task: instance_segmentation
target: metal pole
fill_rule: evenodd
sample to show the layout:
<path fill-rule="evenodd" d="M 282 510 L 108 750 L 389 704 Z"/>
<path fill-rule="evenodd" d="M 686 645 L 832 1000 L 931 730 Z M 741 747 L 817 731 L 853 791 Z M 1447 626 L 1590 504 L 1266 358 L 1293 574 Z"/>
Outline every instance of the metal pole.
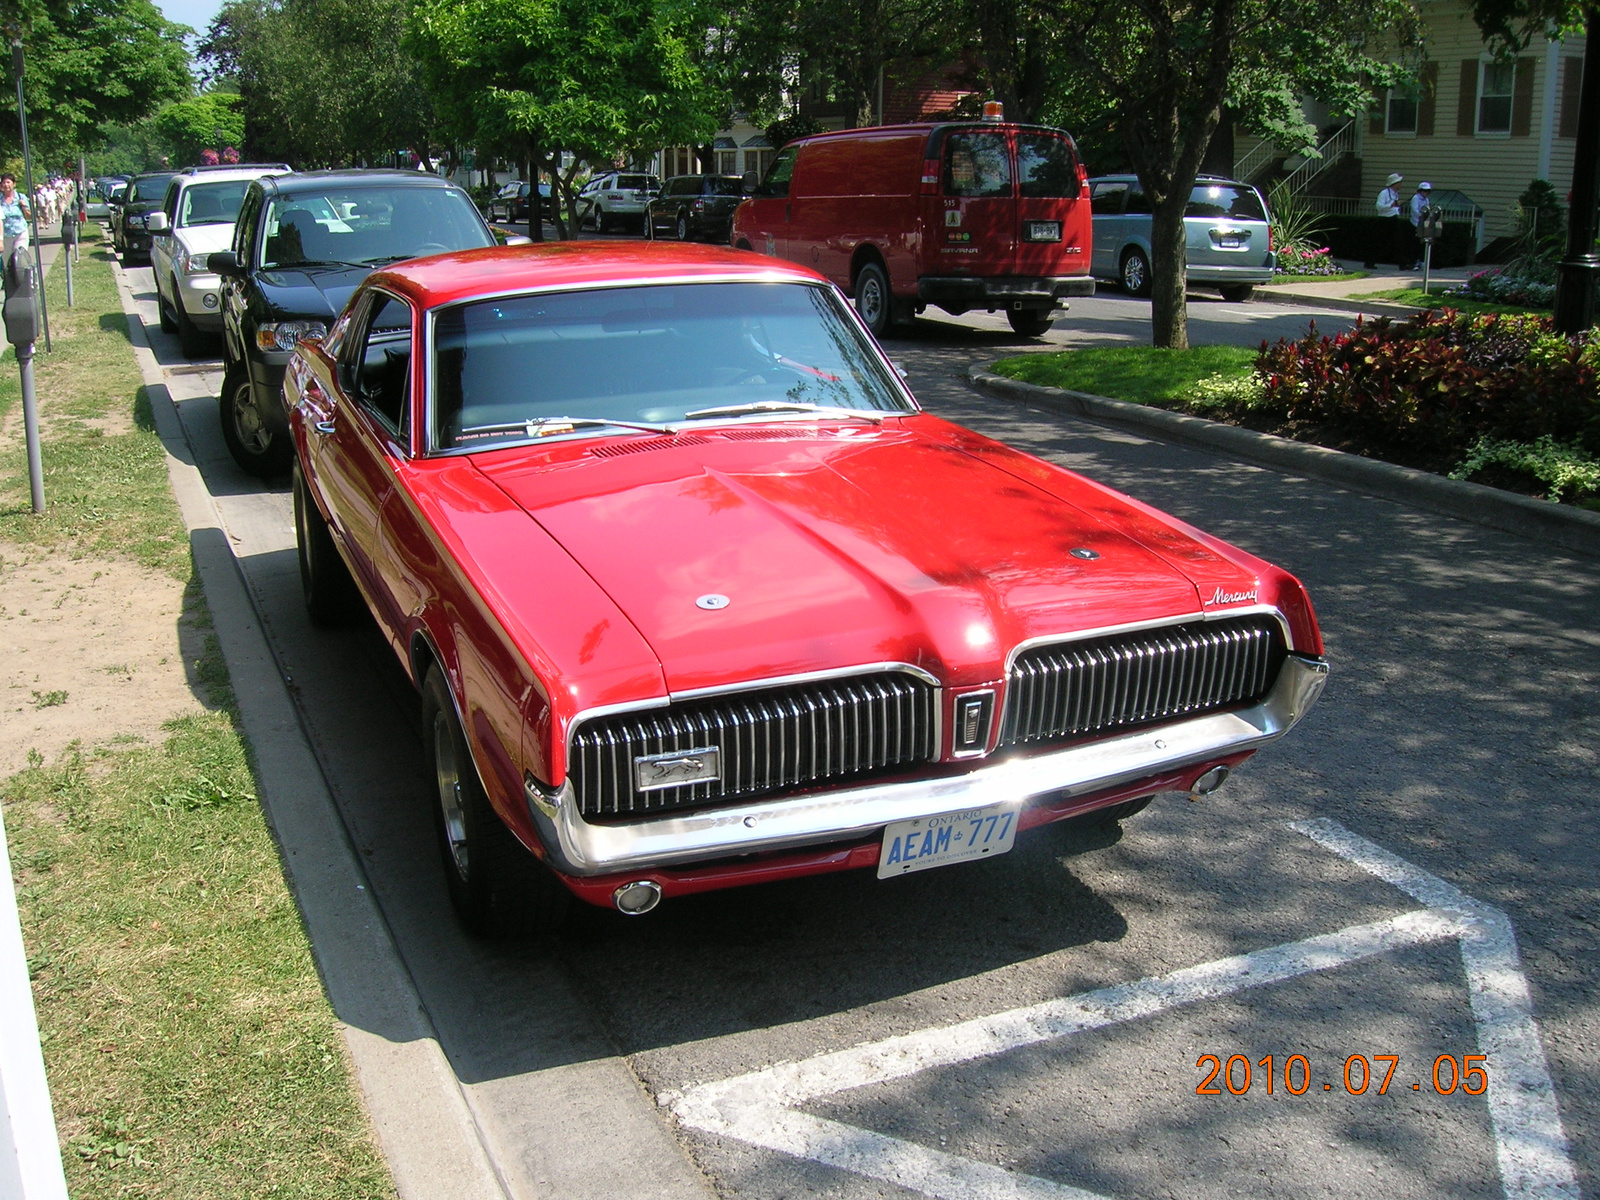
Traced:
<path fill-rule="evenodd" d="M 1597 206 L 1600 202 L 1600 173 L 1596 173 L 1600 149 L 1600 69 L 1588 62 L 1586 53 L 1581 88 L 1566 254 L 1559 265 L 1554 310 L 1555 329 L 1568 334 L 1582 332 L 1595 324 L 1596 282 L 1600 277 L 1600 256 L 1595 253 L 1597 226 Z M 1586 45 L 1600 48 L 1600 10 L 1592 3 L 1585 5 Z"/>
<path fill-rule="evenodd" d="M 43 285 L 44 274 L 31 167 L 31 155 L 27 130 L 23 81 L 24 67 L 24 53 L 22 43 L 19 39 L 13 42 L 13 69 L 17 93 L 21 137 L 24 159 L 26 186 L 38 283 L 36 292 L 47 353 L 53 352 Z"/>
<path fill-rule="evenodd" d="M 1429 283 L 1431 267 L 1431 253 L 1433 242 L 1431 238 L 1424 242 L 1423 279 L 1423 289 L 1425 300 L 1429 293 Z M 70 273 L 68 277 L 70 282 Z"/>
<path fill-rule="evenodd" d="M 29 342 L 15 347 L 21 375 L 21 387 L 32 511 L 36 514 L 44 514 L 45 506 L 40 439 L 34 385 L 34 365 L 35 343 Z"/>
<path fill-rule="evenodd" d="M 76 248 L 76 241 L 70 249 L 64 244 L 62 248 L 63 252 L 62 256 L 65 262 L 66 280 L 66 303 L 68 308 L 75 307 L 74 292 L 73 263 L 72 251 Z M 75 206 L 73 211 L 69 213 L 65 219 L 76 220 Z"/>

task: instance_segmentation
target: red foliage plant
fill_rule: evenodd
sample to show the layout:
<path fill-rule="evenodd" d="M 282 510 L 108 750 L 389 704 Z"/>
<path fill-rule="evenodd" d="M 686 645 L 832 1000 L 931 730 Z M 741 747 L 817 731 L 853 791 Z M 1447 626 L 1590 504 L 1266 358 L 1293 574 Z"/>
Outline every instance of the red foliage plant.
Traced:
<path fill-rule="evenodd" d="M 1423 455 L 1462 455 L 1483 435 L 1527 441 L 1549 433 L 1563 442 L 1578 439 L 1600 450 L 1600 342 L 1588 333 L 1569 337 L 1555 332 L 1550 318 L 1504 314 L 1469 316 L 1446 308 L 1399 322 L 1386 318 L 1358 322 L 1353 330 L 1330 337 L 1311 329 L 1303 339 L 1262 344 L 1255 368 L 1266 386 L 1262 410 L 1292 421 L 1304 421 Z"/>

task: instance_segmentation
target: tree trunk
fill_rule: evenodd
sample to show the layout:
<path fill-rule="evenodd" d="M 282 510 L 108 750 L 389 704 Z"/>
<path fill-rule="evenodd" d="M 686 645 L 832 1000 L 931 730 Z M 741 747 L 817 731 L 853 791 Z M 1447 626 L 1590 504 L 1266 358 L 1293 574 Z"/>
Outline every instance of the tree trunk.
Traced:
<path fill-rule="evenodd" d="M 537 136 L 530 136 L 528 140 L 525 168 L 525 178 L 530 184 L 528 223 L 528 236 L 530 240 L 537 243 L 543 241 L 543 224 L 538 189 L 539 146 Z"/>
<path fill-rule="evenodd" d="M 1188 198 L 1187 187 L 1153 209 L 1151 227 L 1152 257 L 1151 267 L 1152 337 L 1154 347 L 1188 350 L 1186 299 L 1186 241 L 1183 217 Z"/>

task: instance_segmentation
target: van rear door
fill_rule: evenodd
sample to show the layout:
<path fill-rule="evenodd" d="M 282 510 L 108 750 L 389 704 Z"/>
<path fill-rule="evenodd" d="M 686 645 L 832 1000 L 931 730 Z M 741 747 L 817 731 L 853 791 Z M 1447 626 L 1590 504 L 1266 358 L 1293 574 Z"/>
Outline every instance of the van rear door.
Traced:
<path fill-rule="evenodd" d="M 1086 180 L 1073 144 L 1064 135 L 1042 130 L 1018 130 L 1015 135 L 1018 187 L 1016 245 L 1013 274 L 1030 277 L 1054 277 L 1086 274 L 1090 269 L 1092 229 L 1085 189 Z"/>
<path fill-rule="evenodd" d="M 1011 149 L 1005 128 L 964 127 L 945 131 L 941 151 L 941 193 L 927 231 L 934 253 L 926 254 L 924 272 L 936 275 L 1006 276 L 1014 274 L 1017 229 Z"/>

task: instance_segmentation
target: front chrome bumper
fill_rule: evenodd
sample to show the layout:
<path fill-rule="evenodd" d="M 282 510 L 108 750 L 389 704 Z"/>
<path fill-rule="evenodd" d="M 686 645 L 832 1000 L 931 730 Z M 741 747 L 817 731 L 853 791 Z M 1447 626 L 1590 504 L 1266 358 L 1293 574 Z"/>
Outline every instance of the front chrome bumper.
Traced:
<path fill-rule="evenodd" d="M 570 782 L 553 794 L 530 785 L 526 791 L 530 814 L 552 867 L 568 875 L 589 876 L 669 867 L 751 853 L 777 851 L 867 837 L 891 823 L 992 804 L 1023 805 L 1029 798 L 1043 794 L 1086 795 L 1260 747 L 1283 735 L 1306 714 L 1321 694 L 1328 670 L 1325 660 L 1289 655 L 1272 690 L 1259 705 L 1239 711 L 1210 714 L 1054 751 L 994 762 L 961 775 L 899 781 L 779 797 L 624 824 L 590 825 L 578 813 Z"/>

